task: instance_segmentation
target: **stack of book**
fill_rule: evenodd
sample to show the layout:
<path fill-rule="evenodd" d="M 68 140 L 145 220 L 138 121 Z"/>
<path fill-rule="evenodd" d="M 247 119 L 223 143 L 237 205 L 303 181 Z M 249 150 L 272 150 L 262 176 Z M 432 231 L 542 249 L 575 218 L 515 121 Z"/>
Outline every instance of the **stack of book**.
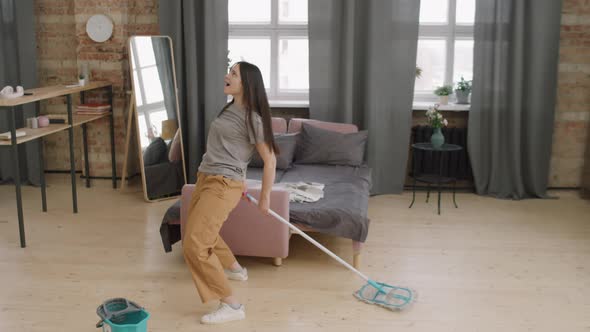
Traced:
<path fill-rule="evenodd" d="M 109 112 L 111 108 L 110 104 L 87 103 L 86 103 L 85 104 L 81 104 L 76 107 L 76 114 L 85 115 L 99 115 L 104 114 Z"/>

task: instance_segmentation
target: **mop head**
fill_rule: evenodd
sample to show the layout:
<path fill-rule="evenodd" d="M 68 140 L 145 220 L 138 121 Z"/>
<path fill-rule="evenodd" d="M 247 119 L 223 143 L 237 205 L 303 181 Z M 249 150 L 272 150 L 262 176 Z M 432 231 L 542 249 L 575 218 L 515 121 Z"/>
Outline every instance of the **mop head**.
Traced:
<path fill-rule="evenodd" d="M 417 293 L 414 291 L 407 288 L 393 286 L 382 283 L 370 281 L 353 294 L 357 299 L 369 304 L 373 304 L 395 311 L 401 310 L 407 308 L 416 298 Z"/>

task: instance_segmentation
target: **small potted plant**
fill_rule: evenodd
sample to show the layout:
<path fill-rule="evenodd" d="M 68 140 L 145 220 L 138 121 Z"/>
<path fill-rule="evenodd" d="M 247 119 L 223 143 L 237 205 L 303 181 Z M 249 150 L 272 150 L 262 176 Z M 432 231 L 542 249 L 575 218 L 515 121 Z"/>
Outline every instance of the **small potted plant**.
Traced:
<path fill-rule="evenodd" d="M 442 133 L 441 128 L 448 125 L 448 120 L 444 119 L 442 115 L 438 110 L 439 104 L 434 104 L 436 105 L 430 107 L 426 113 L 427 120 L 429 125 L 433 128 L 433 133 L 430 140 L 432 145 L 436 149 L 440 148 L 444 143 L 445 139 Z"/>
<path fill-rule="evenodd" d="M 444 85 L 436 88 L 434 92 L 435 95 L 439 96 L 441 106 L 442 105 L 447 105 L 448 103 L 449 95 L 451 95 L 453 91 L 453 89 L 451 85 Z"/>
<path fill-rule="evenodd" d="M 456 96 L 457 100 L 457 104 L 468 104 L 469 102 L 469 96 L 471 92 L 472 86 L 472 81 L 466 81 L 462 75 L 461 79 L 457 84 L 455 91 Z"/>
<path fill-rule="evenodd" d="M 84 74 L 79 74 L 79 84 L 80 86 L 84 86 L 85 84 L 85 78 Z"/>

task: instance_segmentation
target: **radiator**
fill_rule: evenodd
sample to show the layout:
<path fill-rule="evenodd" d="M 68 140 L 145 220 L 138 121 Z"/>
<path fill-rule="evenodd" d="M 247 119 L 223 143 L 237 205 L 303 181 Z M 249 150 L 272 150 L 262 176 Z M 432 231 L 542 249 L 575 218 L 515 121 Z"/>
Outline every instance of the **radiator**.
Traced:
<path fill-rule="evenodd" d="M 445 139 L 445 143 L 455 144 L 464 148 L 458 152 L 446 152 L 443 160 L 442 171 L 442 176 L 454 177 L 460 180 L 472 181 L 473 177 L 467 149 L 467 128 L 459 128 L 449 127 L 441 129 Z M 412 151 L 411 156 L 410 174 L 412 177 L 415 170 L 417 174 L 439 174 L 439 163 L 440 153 L 431 153 L 424 151 Z M 432 127 L 426 126 L 413 126 L 411 134 L 411 143 L 418 143 L 429 142 L 433 131 Z"/>

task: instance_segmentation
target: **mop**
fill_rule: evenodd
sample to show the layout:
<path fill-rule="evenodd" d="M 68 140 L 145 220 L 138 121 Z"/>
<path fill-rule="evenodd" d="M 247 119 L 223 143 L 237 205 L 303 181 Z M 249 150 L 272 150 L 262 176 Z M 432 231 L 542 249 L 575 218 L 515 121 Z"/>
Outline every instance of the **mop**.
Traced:
<path fill-rule="evenodd" d="M 269 214 L 279 221 L 286 225 L 291 229 L 340 263 L 366 281 L 367 283 L 353 294 L 357 299 L 369 304 L 374 304 L 393 311 L 401 310 L 409 306 L 416 299 L 416 292 L 410 289 L 403 287 L 394 286 L 372 280 L 338 256 L 326 248 L 272 210 L 269 210 Z M 248 193 L 243 194 L 251 202 L 258 204 L 258 202 L 253 196 Z"/>

